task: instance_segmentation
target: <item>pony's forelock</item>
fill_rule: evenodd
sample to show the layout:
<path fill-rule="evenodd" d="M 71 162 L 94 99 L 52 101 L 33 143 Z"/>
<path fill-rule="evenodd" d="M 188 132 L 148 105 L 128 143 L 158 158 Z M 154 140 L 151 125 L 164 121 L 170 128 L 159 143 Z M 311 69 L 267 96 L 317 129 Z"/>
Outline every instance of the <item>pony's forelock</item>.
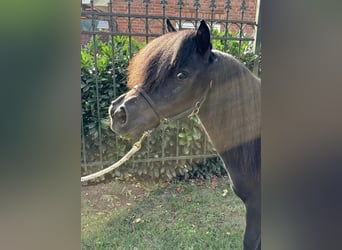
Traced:
<path fill-rule="evenodd" d="M 195 35 L 194 31 L 185 30 L 183 31 L 168 33 L 155 39 L 138 52 L 132 59 L 128 67 L 128 86 L 131 90 L 134 86 L 139 86 L 147 90 L 153 89 L 163 82 L 168 76 L 172 70 L 181 67 L 186 61 L 195 48 L 193 38 Z"/>

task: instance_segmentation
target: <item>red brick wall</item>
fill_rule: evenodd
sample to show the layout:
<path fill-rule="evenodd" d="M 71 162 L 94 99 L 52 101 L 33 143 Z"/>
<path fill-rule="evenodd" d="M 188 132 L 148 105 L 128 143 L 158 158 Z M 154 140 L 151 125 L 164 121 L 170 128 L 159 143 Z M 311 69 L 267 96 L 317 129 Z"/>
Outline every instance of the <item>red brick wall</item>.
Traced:
<path fill-rule="evenodd" d="M 249 21 L 255 21 L 256 9 L 256 4 L 257 0 L 246 0 L 246 9 L 244 15 L 244 20 Z M 242 0 L 232 0 L 229 15 L 229 20 L 241 20 L 241 13 L 240 9 Z M 167 4 L 165 10 L 166 17 L 179 17 L 179 11 L 178 0 L 167 0 Z M 140 19 L 131 17 L 131 33 L 146 33 L 145 26 L 145 18 Z M 226 0 L 215 0 L 216 7 L 214 13 L 214 19 L 218 19 L 225 20 L 226 16 L 225 4 Z M 196 14 L 193 0 L 183 0 L 184 4 L 182 10 L 182 17 L 189 17 L 194 18 Z M 131 3 L 131 15 L 137 14 L 144 15 L 146 14 L 146 4 L 141 0 L 133 0 Z M 210 1 L 206 1 L 202 0 L 200 3 L 201 5 L 199 9 L 198 16 L 199 18 L 208 20 L 211 18 Z M 149 15 L 162 16 L 163 10 L 160 0 L 150 0 L 148 11 Z M 127 0 L 113 0 L 113 13 L 121 13 L 128 14 L 128 7 Z M 162 34 L 162 24 L 160 19 L 157 20 L 149 19 L 149 27 L 148 34 Z M 128 17 L 114 17 L 114 20 L 117 24 L 117 31 L 128 33 Z M 243 30 L 243 32 L 248 34 L 248 36 L 253 37 L 254 35 L 254 26 L 246 25 Z M 229 29 L 235 31 L 239 30 L 239 26 L 230 23 Z M 146 37 L 135 37 L 140 41 L 144 41 Z M 82 37 L 84 43 L 88 38 L 84 34 Z M 224 31 L 224 26 L 221 24 L 221 31 Z M 109 10 L 105 8 L 101 8 L 101 10 L 106 9 L 105 12 Z M 171 22 L 175 25 L 175 21 Z"/>

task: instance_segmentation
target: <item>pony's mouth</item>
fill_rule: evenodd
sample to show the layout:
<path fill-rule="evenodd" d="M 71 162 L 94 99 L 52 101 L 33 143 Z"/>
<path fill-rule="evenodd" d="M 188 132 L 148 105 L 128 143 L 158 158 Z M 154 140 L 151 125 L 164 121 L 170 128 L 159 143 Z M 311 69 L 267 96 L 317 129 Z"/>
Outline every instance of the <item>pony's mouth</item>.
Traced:
<path fill-rule="evenodd" d="M 149 132 L 149 134 L 156 129 L 159 125 L 159 123 L 153 126 L 152 127 L 150 123 L 142 122 L 142 123 L 134 121 L 128 122 L 127 119 L 128 115 L 123 113 L 119 115 L 118 114 L 116 118 L 110 117 L 110 123 L 111 121 L 110 127 L 113 132 L 121 136 L 128 137 L 132 139 L 134 141 L 141 137 L 144 133 Z"/>

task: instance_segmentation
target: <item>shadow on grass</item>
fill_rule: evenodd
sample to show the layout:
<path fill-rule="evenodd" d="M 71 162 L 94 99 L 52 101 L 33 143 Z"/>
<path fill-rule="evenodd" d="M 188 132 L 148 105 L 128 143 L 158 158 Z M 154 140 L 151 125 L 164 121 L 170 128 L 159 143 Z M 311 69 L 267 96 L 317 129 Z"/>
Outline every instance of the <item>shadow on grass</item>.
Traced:
<path fill-rule="evenodd" d="M 233 193 L 229 187 L 227 180 L 222 178 L 216 181 L 215 186 L 210 180 L 200 183 L 188 182 L 181 182 L 162 188 L 158 188 L 150 193 L 148 197 L 124 209 L 107 213 L 100 216 L 90 210 L 83 210 L 82 221 L 86 220 L 91 225 L 92 229 L 86 232 L 82 230 L 82 249 L 159 249 L 242 249 L 242 238 L 244 226 L 244 205 Z"/>

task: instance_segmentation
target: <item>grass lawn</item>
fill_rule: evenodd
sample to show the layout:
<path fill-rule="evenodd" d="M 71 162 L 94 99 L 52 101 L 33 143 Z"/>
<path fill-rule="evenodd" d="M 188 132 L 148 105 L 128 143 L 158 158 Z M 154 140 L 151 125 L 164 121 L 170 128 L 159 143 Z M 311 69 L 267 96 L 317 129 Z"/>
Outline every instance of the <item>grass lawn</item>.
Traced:
<path fill-rule="evenodd" d="M 93 186 L 82 187 L 81 224 L 82 249 L 114 249 L 155 250 L 186 249 L 242 249 L 242 238 L 244 227 L 244 205 L 233 193 L 228 184 L 227 178 L 215 178 L 207 181 L 191 181 L 160 185 L 135 183 L 115 182 Z"/>

